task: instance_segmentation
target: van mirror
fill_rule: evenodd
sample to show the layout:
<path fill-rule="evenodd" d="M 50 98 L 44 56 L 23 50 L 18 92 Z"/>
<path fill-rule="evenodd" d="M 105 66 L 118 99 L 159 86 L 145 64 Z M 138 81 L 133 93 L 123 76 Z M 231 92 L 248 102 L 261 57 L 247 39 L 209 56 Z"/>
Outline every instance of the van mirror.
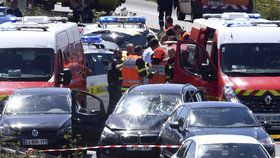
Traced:
<path fill-rule="evenodd" d="M 69 85 L 72 79 L 72 75 L 70 69 L 64 69 L 62 73 L 60 73 L 61 78 L 60 79 L 61 83 L 64 85 Z"/>

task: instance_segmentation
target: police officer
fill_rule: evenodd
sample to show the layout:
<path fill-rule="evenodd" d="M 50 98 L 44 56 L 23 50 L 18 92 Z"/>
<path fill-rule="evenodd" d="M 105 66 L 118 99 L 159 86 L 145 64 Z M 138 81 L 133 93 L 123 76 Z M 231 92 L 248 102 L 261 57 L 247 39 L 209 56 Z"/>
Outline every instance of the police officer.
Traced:
<path fill-rule="evenodd" d="M 69 0 L 70 4 L 70 10 L 71 8 L 73 10 L 72 14 L 73 15 L 69 17 L 69 21 L 71 22 L 75 22 L 77 23 L 82 22 L 83 10 L 83 9 L 82 5 L 81 0 Z"/>
<path fill-rule="evenodd" d="M 149 79 L 149 83 L 152 84 L 161 83 L 165 83 L 166 81 L 165 67 L 166 63 L 164 59 L 165 59 L 166 54 L 164 50 L 160 47 L 159 47 L 154 50 L 154 53 L 152 57 L 152 63 L 150 69 L 149 67 L 149 71 L 153 73 L 154 74 L 152 78 Z"/>
<path fill-rule="evenodd" d="M 163 30 L 164 28 L 164 18 L 165 20 L 167 16 L 171 16 L 172 12 L 173 0 L 157 0 L 158 8 L 159 15 L 158 17 L 160 29 Z"/>
<path fill-rule="evenodd" d="M 114 109 L 122 94 L 121 90 L 122 78 L 121 68 L 123 63 L 122 56 L 122 51 L 119 49 L 115 49 L 114 52 L 114 58 L 112 62 L 108 64 L 107 71 L 108 88 L 109 96 L 109 103 L 107 113 L 108 116 L 112 113 Z"/>
<path fill-rule="evenodd" d="M 85 23 L 92 23 L 93 19 L 93 14 L 92 9 L 90 5 L 90 0 L 83 0 L 82 3 L 83 7 L 82 18 L 82 22 Z"/>
<path fill-rule="evenodd" d="M 123 92 L 130 88 L 130 87 L 134 85 L 143 84 L 143 81 L 145 77 L 149 77 L 151 76 L 147 71 L 145 63 L 141 56 L 142 56 L 143 50 L 143 49 L 141 46 L 137 45 L 134 49 L 134 50 L 133 54 L 128 54 L 128 55 L 124 60 L 122 70 L 122 90 Z"/>

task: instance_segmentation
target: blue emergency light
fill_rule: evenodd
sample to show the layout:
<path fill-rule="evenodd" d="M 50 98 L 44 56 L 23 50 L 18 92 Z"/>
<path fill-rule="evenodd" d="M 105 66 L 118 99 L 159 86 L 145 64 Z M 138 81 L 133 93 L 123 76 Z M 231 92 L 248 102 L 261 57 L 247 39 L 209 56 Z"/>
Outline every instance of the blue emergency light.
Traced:
<path fill-rule="evenodd" d="M 251 22 L 246 20 L 247 21 L 243 20 L 231 20 L 233 21 L 229 21 L 224 24 L 228 27 L 238 26 L 236 27 L 241 26 L 251 26 L 252 25 Z"/>
<path fill-rule="evenodd" d="M 144 23 L 146 22 L 146 18 L 141 16 L 104 16 L 100 17 L 97 21 L 101 23 Z"/>
<path fill-rule="evenodd" d="M 82 43 L 95 44 L 101 43 L 102 41 L 102 39 L 98 36 L 82 36 L 81 39 Z"/>

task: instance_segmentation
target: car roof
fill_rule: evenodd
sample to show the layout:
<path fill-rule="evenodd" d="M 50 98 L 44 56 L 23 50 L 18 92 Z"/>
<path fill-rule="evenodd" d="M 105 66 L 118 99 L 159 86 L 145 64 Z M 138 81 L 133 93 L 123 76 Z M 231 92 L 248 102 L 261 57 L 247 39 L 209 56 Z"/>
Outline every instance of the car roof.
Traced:
<path fill-rule="evenodd" d="M 229 143 L 234 143 L 251 144 L 260 144 L 257 140 L 252 137 L 248 136 L 240 135 L 222 134 L 214 135 L 204 135 L 194 136 L 187 139 L 186 141 L 189 140 L 193 140 L 195 141 L 197 145 L 204 144 L 212 144 Z"/>
<path fill-rule="evenodd" d="M 191 108 L 209 108 L 224 107 L 234 107 L 243 108 L 247 108 L 246 106 L 240 103 L 236 103 L 224 101 L 205 101 L 203 102 L 192 102 L 183 104 L 182 106 L 187 106 Z"/>
<path fill-rule="evenodd" d="M 134 87 L 129 90 L 129 92 L 135 92 L 158 93 L 166 93 L 177 94 L 181 94 L 184 87 L 190 86 L 195 87 L 189 84 L 147 84 L 145 85 L 139 85 Z"/>
<path fill-rule="evenodd" d="M 29 94 L 35 95 L 40 94 L 60 94 L 67 95 L 71 93 L 71 90 L 68 88 L 52 87 L 50 88 L 23 88 L 17 89 L 14 91 L 14 95 L 22 94 L 20 95 Z"/>

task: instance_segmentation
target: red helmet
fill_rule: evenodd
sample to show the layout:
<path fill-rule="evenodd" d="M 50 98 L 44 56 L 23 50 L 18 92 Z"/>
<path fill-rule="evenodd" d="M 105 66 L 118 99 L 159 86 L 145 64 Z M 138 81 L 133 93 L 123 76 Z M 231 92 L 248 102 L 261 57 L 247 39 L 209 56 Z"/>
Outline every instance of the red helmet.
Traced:
<path fill-rule="evenodd" d="M 153 54 L 153 58 L 155 58 L 163 60 L 165 57 L 166 52 L 164 52 L 166 51 L 162 48 L 159 47 L 155 49 Z"/>

